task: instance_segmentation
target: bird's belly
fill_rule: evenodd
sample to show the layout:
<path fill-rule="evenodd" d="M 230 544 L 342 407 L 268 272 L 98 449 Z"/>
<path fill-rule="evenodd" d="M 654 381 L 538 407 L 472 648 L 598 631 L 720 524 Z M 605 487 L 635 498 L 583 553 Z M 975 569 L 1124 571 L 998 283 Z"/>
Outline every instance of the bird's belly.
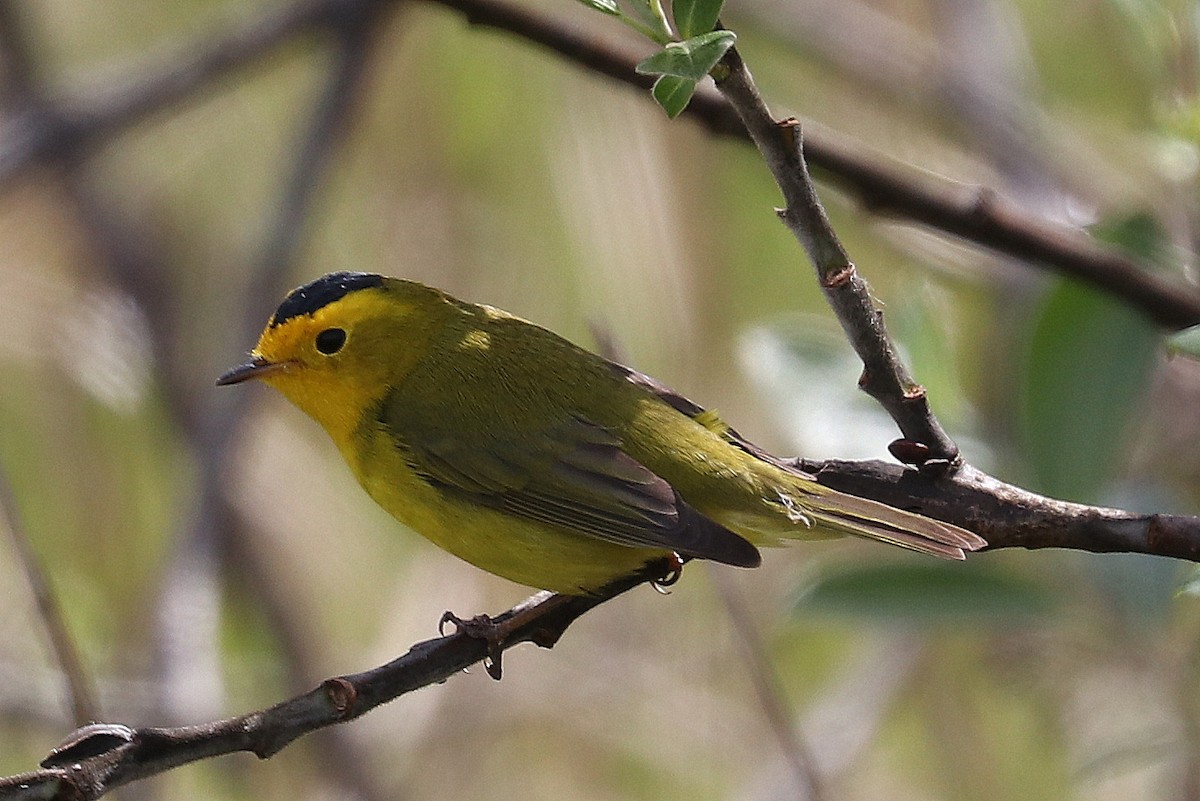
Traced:
<path fill-rule="evenodd" d="M 377 464 L 355 471 L 368 494 L 397 520 L 447 551 L 484 570 L 527 586 L 568 594 L 587 594 L 597 591 L 614 580 L 638 571 L 649 561 L 669 554 L 659 549 L 629 547 L 583 535 L 565 529 L 521 518 L 476 502 L 464 493 L 449 491 L 427 482 L 408 467 L 392 465 L 384 469 Z"/>

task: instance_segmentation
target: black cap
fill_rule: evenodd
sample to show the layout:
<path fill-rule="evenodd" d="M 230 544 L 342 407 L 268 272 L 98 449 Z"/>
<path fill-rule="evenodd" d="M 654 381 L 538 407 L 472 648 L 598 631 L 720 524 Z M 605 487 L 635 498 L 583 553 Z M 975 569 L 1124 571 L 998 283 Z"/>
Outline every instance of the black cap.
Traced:
<path fill-rule="evenodd" d="M 269 327 L 274 327 L 294 317 L 313 314 L 314 312 L 356 290 L 382 286 L 384 280 L 383 276 L 377 274 L 342 271 L 328 274 L 292 291 L 280 305 L 271 319 Z"/>

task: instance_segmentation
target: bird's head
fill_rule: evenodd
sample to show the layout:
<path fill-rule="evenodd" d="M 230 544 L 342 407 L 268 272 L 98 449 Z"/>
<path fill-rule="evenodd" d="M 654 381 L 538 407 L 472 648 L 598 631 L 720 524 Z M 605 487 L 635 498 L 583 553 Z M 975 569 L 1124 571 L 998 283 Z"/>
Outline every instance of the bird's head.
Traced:
<path fill-rule="evenodd" d="M 225 373 L 217 381 L 218 385 L 231 385 L 254 379 L 271 385 L 323 426 L 337 439 L 354 431 L 364 412 L 403 377 L 425 350 L 442 293 L 422 285 L 367 273 L 340 272 L 328 274 L 291 292 L 272 315 L 247 361 Z"/>

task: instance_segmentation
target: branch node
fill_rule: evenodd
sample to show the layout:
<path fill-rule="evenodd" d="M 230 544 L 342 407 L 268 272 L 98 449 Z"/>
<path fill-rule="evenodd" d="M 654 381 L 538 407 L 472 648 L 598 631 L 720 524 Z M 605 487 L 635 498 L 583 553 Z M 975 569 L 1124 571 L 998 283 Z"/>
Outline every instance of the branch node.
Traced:
<path fill-rule="evenodd" d="M 530 635 L 530 641 L 539 647 L 549 649 L 553 648 L 557 643 L 564 632 L 562 629 L 556 629 L 547 627 L 534 630 Z"/>
<path fill-rule="evenodd" d="M 322 686 L 331 704 L 338 715 L 344 717 L 350 712 L 356 703 L 358 695 L 357 689 L 353 683 L 342 677 L 334 677 L 325 681 Z"/>
<path fill-rule="evenodd" d="M 931 458 L 916 466 L 919 472 L 924 476 L 931 479 L 936 479 L 951 475 L 959 470 L 964 465 L 964 460 L 960 452 L 955 451 L 952 458 Z"/>
<path fill-rule="evenodd" d="M 821 276 L 821 284 L 824 289 L 837 289 L 850 283 L 853 279 L 856 273 L 856 269 L 853 263 L 847 263 L 845 266 L 833 271 L 826 273 Z"/>
<path fill-rule="evenodd" d="M 888 450 L 899 462 L 914 467 L 926 478 L 937 479 L 956 472 L 963 464 L 962 454 L 956 451 L 951 456 L 936 456 L 928 444 L 905 438 L 901 438 L 889 443 Z"/>
<path fill-rule="evenodd" d="M 790 116 L 782 120 L 777 121 L 775 124 L 781 135 L 788 150 L 794 152 L 798 155 L 802 153 L 802 126 L 799 120 L 795 116 Z"/>
<path fill-rule="evenodd" d="M 901 463 L 918 467 L 925 465 L 930 460 L 932 452 L 928 445 L 920 442 L 904 438 L 900 438 L 889 443 L 888 451 Z"/>
<path fill-rule="evenodd" d="M 62 743 L 54 748 L 39 765 L 44 768 L 65 767 L 112 751 L 133 742 L 136 734 L 130 727 L 119 724 L 95 723 L 80 728 L 71 733 Z"/>

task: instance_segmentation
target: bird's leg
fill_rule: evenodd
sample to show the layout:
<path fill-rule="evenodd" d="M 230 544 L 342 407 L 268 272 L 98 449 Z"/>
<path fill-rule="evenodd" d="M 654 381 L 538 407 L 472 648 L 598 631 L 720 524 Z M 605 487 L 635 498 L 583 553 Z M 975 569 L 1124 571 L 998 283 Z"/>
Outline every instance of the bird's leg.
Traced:
<path fill-rule="evenodd" d="M 555 610 L 569 603 L 581 601 L 583 597 L 542 591 L 495 618 L 482 614 L 464 620 L 446 610 L 439 622 L 439 633 L 444 636 L 446 623 L 453 624 L 457 634 L 486 641 L 487 649 L 484 665 L 489 675 L 497 681 L 502 677 L 501 657 L 514 635 L 523 629 L 529 628 L 518 641 L 530 641 L 541 647 L 552 648 L 565 630 L 565 625 L 536 625 Z M 668 557 L 652 561 L 637 573 L 616 580 L 599 591 L 594 601 L 576 613 L 574 618 L 593 605 L 627 590 L 642 582 L 649 581 L 660 592 L 677 582 L 681 576 L 683 567 L 688 558 L 673 553 Z"/>
<path fill-rule="evenodd" d="M 673 553 L 664 560 L 666 571 L 656 578 L 651 579 L 651 584 L 658 593 L 665 595 L 670 594 L 668 588 L 678 582 L 682 575 L 684 565 L 687 560 L 677 553 Z"/>
<path fill-rule="evenodd" d="M 484 661 L 484 667 L 493 679 L 498 680 L 502 677 L 502 664 L 501 657 L 510 637 L 518 630 L 537 620 L 555 608 L 571 600 L 573 596 L 557 594 L 543 591 L 532 596 L 510 610 L 495 618 L 481 614 L 465 620 L 448 611 L 444 613 L 439 623 L 439 633 L 444 634 L 445 625 L 449 623 L 454 625 L 457 632 L 472 638 L 484 640 L 487 645 L 487 655 Z M 551 648 L 562 632 L 540 627 L 529 634 L 528 639 L 540 647 Z"/>

